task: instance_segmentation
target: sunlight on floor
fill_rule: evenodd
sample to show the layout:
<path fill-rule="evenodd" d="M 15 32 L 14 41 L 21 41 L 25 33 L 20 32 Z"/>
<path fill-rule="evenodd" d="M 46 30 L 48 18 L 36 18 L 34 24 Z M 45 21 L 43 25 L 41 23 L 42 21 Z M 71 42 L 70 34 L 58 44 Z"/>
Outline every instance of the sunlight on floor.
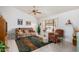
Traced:
<path fill-rule="evenodd" d="M 13 40 L 8 40 L 8 45 L 7 43 L 8 48 L 6 52 L 18 52 L 18 48 L 16 44 L 15 40 L 11 39 Z"/>

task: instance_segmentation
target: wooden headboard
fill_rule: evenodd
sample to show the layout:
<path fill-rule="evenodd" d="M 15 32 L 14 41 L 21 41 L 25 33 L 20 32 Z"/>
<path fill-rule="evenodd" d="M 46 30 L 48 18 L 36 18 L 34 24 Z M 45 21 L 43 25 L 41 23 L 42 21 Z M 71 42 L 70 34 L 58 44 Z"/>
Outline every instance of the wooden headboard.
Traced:
<path fill-rule="evenodd" d="M 25 31 L 23 30 L 34 31 L 34 29 L 32 28 L 16 28 L 16 31 L 20 29 L 20 30 Z"/>

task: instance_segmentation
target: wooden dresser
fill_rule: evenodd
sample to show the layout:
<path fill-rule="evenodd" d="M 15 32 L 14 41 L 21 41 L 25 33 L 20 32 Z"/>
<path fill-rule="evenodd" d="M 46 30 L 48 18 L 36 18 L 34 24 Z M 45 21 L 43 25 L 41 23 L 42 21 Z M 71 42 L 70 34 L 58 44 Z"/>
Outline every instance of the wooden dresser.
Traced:
<path fill-rule="evenodd" d="M 5 39 L 7 35 L 7 23 L 1 15 L 0 17 L 0 41 L 3 41 L 5 44 Z"/>

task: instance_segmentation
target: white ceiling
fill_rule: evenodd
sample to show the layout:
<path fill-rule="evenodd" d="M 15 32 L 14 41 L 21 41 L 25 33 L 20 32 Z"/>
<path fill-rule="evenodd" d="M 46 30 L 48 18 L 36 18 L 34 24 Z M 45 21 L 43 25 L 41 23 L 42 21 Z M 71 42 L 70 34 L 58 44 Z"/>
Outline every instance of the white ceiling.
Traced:
<path fill-rule="evenodd" d="M 52 15 L 53 15 L 65 12 L 72 10 L 79 9 L 79 6 L 36 6 L 37 9 L 41 12 L 43 12 L 41 14 L 37 14 L 37 17 L 42 18 Z M 32 9 L 33 11 L 33 6 L 19 6 L 15 7 L 31 15 Z"/>

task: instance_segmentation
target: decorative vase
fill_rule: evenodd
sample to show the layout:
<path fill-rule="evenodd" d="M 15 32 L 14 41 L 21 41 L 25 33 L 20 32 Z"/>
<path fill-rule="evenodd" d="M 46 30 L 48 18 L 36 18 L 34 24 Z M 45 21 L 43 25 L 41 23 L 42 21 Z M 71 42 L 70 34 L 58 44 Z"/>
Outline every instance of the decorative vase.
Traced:
<path fill-rule="evenodd" d="M 73 46 L 77 46 L 77 38 L 76 33 L 74 33 L 72 43 L 73 41 Z"/>

